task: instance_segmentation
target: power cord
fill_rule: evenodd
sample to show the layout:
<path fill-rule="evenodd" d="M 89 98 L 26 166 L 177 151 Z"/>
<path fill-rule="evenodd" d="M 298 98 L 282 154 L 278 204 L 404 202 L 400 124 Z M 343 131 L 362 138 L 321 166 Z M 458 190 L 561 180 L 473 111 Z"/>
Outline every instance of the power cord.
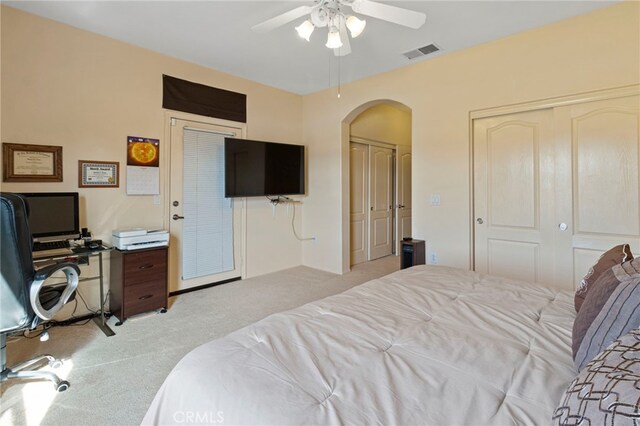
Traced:
<path fill-rule="evenodd" d="M 55 327 L 82 326 L 87 324 L 100 315 L 100 311 L 90 309 L 86 301 L 78 289 L 75 291 L 77 296 L 74 300 L 74 307 L 70 317 L 64 320 L 51 320 L 41 323 L 33 329 L 23 330 L 14 334 L 9 336 L 6 342 L 11 343 L 22 338 L 30 339 L 41 338 L 46 334 L 48 334 L 48 329 Z M 76 314 L 78 306 L 78 296 L 83 303 L 88 313 L 80 317 L 76 317 Z M 105 296 L 102 306 L 103 308 L 110 298 L 111 290 L 109 290 Z M 113 314 L 109 312 L 104 312 L 105 318 L 110 318 Z"/>
<path fill-rule="evenodd" d="M 286 196 L 280 196 L 272 197 L 267 195 L 266 198 L 270 201 L 274 208 L 279 204 L 284 203 L 288 204 L 293 205 L 293 211 L 291 223 L 292 230 L 295 237 L 298 241 L 315 241 L 316 237 L 315 236 L 307 238 L 301 238 L 298 234 L 295 228 L 295 224 L 296 204 L 301 203 Z"/>
<path fill-rule="evenodd" d="M 296 204 L 297 203 L 293 202 L 293 211 L 291 224 L 292 226 L 292 230 L 294 235 L 298 241 L 314 241 L 316 240 L 315 236 L 307 238 L 303 238 L 299 237 L 295 229 L 295 225 L 294 225 L 296 209 Z"/>

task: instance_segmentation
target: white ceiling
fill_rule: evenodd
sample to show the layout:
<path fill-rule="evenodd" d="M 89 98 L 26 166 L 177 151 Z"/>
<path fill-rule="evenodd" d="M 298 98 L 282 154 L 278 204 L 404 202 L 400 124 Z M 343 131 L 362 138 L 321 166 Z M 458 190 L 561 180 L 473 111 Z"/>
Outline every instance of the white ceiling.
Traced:
<path fill-rule="evenodd" d="M 326 28 L 316 29 L 309 44 L 297 36 L 294 27 L 303 21 L 305 17 L 265 34 L 254 34 L 250 28 L 260 22 L 303 4 L 313 5 L 314 1 L 234 1 L 2 1 L 6 5 L 161 53 L 299 94 L 306 94 L 338 85 L 338 70 L 342 84 L 425 60 L 608 6 L 618 2 L 601 0 L 511 1 L 379 1 L 427 13 L 426 25 L 415 30 L 367 17 L 367 27 L 361 36 L 351 41 L 352 53 L 338 60 L 326 46 Z M 443 51 L 410 61 L 402 53 L 431 43 L 438 45 Z"/>

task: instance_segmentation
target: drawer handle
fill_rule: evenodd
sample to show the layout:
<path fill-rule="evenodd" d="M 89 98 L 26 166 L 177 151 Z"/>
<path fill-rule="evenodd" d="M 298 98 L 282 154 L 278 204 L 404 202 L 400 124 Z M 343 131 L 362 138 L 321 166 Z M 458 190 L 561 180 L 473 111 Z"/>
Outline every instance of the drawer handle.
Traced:
<path fill-rule="evenodd" d="M 139 266 L 139 269 L 148 269 L 153 267 L 155 265 L 153 264 L 147 264 Z"/>
<path fill-rule="evenodd" d="M 140 297 L 139 300 L 143 300 L 148 299 L 154 296 L 152 295 L 147 295 Z"/>

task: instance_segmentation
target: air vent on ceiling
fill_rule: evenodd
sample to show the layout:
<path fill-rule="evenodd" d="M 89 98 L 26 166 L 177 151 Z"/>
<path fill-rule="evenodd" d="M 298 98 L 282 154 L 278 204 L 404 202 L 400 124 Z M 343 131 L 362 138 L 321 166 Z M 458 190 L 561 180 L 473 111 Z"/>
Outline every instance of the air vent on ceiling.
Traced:
<path fill-rule="evenodd" d="M 434 44 L 430 44 L 407 52 L 403 53 L 404 56 L 411 60 L 412 59 L 430 54 L 436 52 L 440 50 L 440 48 Z"/>

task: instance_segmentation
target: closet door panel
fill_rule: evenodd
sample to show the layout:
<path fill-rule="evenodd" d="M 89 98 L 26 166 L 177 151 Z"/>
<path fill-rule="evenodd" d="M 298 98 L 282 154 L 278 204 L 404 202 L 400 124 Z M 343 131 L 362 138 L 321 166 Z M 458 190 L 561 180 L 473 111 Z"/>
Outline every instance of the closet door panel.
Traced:
<path fill-rule="evenodd" d="M 639 96 L 629 96 L 556 108 L 554 112 L 556 126 L 557 154 L 556 165 L 558 194 L 556 198 L 557 222 L 570 224 L 565 231 L 558 230 L 557 240 L 559 257 L 557 266 L 566 288 L 576 288 L 590 267 L 603 252 L 618 244 L 629 243 L 636 254 L 640 248 L 640 176 L 639 172 L 640 138 Z"/>
<path fill-rule="evenodd" d="M 535 123 L 508 121 L 494 128 L 488 130 L 487 140 L 488 196 L 489 207 L 488 214 L 492 227 L 507 227 L 525 229 L 538 229 L 538 157 L 538 129 Z"/>
<path fill-rule="evenodd" d="M 350 148 L 350 229 L 351 263 L 352 265 L 364 262 L 368 260 L 368 234 L 369 178 L 369 147 L 363 144 L 351 143 Z"/>
<path fill-rule="evenodd" d="M 370 213 L 369 218 L 370 222 L 369 247 L 369 261 L 392 254 L 393 232 L 392 224 L 393 218 L 393 212 L 392 208 L 393 200 L 393 153 L 392 149 L 375 146 L 371 146 L 369 159 L 370 183 Z"/>
<path fill-rule="evenodd" d="M 553 270 L 548 267 L 553 258 L 552 230 L 549 226 L 553 202 L 553 184 L 552 115 L 551 110 L 540 110 L 474 120 L 474 163 L 475 269 L 480 272 L 537 282 L 550 283 L 553 279 Z"/>
<path fill-rule="evenodd" d="M 581 116 L 573 118 L 572 127 L 572 144 L 574 152 L 574 193 L 576 234 L 587 233 L 609 235 L 639 235 L 638 166 L 638 114 L 623 108 L 608 108 L 603 106 Z"/>

